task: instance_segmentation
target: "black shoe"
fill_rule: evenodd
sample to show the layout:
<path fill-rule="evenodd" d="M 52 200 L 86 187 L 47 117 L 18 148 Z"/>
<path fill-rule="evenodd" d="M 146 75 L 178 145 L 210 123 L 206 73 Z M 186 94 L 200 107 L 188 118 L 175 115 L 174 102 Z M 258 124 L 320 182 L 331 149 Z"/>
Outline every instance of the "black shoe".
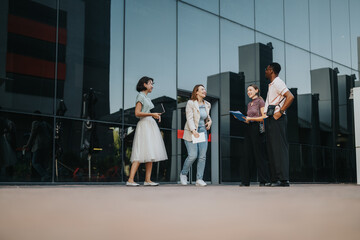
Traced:
<path fill-rule="evenodd" d="M 290 185 L 289 181 L 277 181 L 276 183 L 272 183 L 271 186 L 274 187 L 289 187 Z"/>
<path fill-rule="evenodd" d="M 271 185 L 271 183 L 270 182 L 262 183 L 262 181 L 259 185 L 259 187 L 270 187 Z"/>
<path fill-rule="evenodd" d="M 242 183 L 238 186 L 243 187 L 249 187 L 251 185 L 249 183 L 247 184 Z"/>

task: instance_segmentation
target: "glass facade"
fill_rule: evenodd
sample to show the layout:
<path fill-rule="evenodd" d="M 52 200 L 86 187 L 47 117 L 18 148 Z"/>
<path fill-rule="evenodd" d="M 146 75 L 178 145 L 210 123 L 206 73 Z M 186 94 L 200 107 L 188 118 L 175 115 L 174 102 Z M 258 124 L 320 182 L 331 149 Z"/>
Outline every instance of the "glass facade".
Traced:
<path fill-rule="evenodd" d="M 360 3 L 356 0 L 233 0 L 0 0 L 0 183 L 19 182 L 69 183 L 76 182 L 124 182 L 128 178 L 134 133 L 138 119 L 134 115 L 137 82 L 143 75 L 154 78 L 154 90 L 149 96 L 156 106 L 163 104 L 166 111 L 159 126 L 165 143 L 169 160 L 154 164 L 152 176 L 154 181 L 176 183 L 187 152 L 181 137 L 185 121 L 185 105 L 195 84 L 203 84 L 208 89 L 208 99 L 212 104 L 213 125 L 208 150 L 204 180 L 214 183 L 240 182 L 240 164 L 244 157 L 244 126 L 229 116 L 229 110 L 245 111 L 248 99 L 244 89 L 253 82 L 260 86 L 262 96 L 266 97 L 268 81 L 264 77 L 264 69 L 272 60 L 282 65 L 280 75 L 296 98 L 288 112 L 288 122 L 290 150 L 290 181 L 295 182 L 354 182 L 356 178 L 354 143 L 353 101 L 348 98 L 350 90 L 359 79 L 360 57 Z M 46 142 L 38 145 L 43 149 L 41 156 L 27 144 L 32 135 L 41 128 Z M 141 166 L 135 180 L 143 181 L 145 169 Z M 257 181 L 255 166 L 251 181 Z M 194 179 L 196 166 L 191 173 Z"/>

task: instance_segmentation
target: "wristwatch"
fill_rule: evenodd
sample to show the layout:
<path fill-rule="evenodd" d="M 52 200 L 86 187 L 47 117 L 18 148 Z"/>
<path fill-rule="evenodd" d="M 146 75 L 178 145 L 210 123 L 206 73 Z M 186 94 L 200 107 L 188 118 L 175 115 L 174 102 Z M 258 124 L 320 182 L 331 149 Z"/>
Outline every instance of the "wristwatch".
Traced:
<path fill-rule="evenodd" d="M 283 114 L 284 114 L 284 112 L 281 108 L 280 110 L 280 113 Z"/>

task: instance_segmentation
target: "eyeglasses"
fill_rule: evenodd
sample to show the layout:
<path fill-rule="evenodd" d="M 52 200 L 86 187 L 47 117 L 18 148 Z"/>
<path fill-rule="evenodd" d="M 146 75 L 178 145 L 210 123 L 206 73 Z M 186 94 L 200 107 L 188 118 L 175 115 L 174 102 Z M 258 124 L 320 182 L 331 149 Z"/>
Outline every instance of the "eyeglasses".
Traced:
<path fill-rule="evenodd" d="M 266 66 L 265 71 L 270 70 L 272 70 L 272 68 L 267 67 Z"/>

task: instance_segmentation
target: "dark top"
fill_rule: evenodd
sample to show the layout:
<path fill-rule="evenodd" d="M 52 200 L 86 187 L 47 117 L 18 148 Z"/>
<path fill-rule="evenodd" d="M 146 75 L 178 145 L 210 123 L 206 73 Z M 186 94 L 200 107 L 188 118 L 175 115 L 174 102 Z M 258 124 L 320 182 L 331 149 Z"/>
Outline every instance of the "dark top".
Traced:
<path fill-rule="evenodd" d="M 255 99 L 248 103 L 247 110 L 247 116 L 250 117 L 260 117 L 261 115 L 260 107 L 261 108 L 265 106 L 265 103 L 263 99 L 259 97 Z"/>

